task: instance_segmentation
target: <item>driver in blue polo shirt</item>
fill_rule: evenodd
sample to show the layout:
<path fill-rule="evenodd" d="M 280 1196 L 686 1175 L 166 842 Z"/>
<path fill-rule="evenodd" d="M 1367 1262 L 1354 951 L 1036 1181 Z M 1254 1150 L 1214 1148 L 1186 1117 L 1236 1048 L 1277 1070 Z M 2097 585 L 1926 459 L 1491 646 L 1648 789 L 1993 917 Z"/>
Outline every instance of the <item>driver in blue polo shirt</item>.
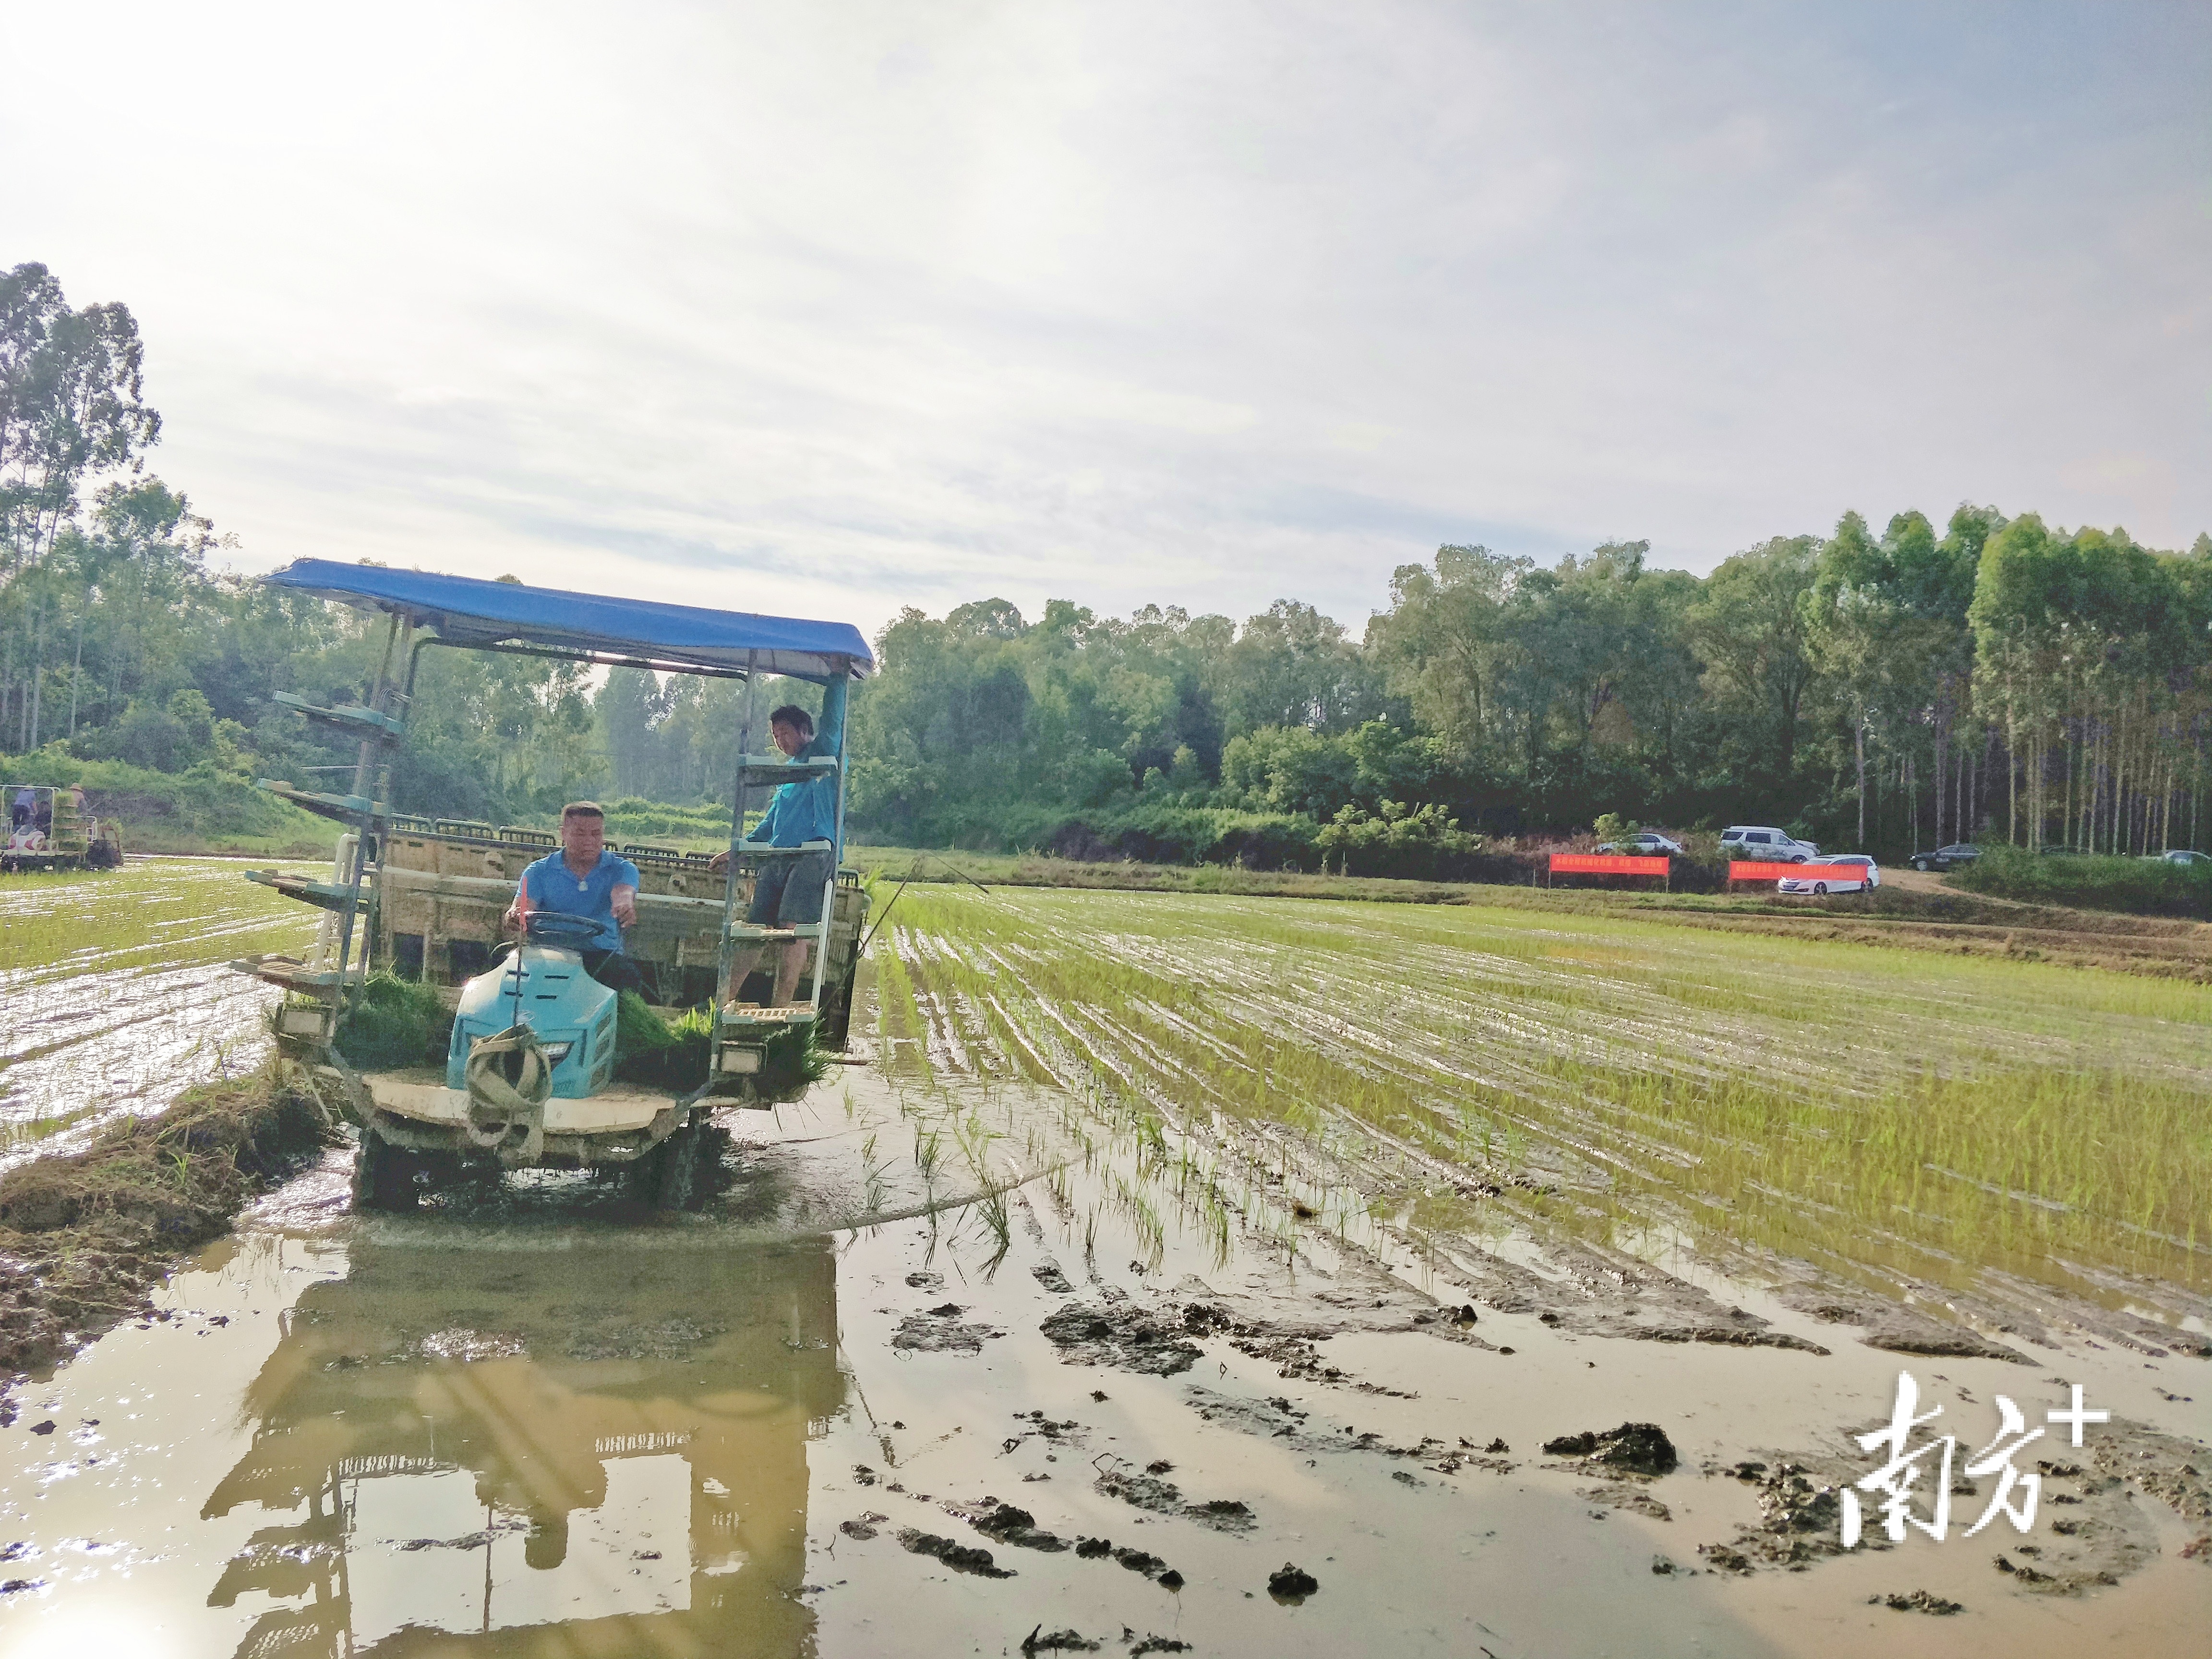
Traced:
<path fill-rule="evenodd" d="M 622 930 L 635 924 L 639 872 L 634 863 L 605 848 L 604 811 L 595 803 L 580 800 L 564 806 L 561 824 L 561 849 L 526 866 L 504 921 L 507 930 L 520 933 L 528 914 L 534 910 L 586 917 L 600 922 L 599 937 L 580 951 L 587 973 L 617 991 L 641 989 L 641 978 L 635 963 L 624 953 Z"/>

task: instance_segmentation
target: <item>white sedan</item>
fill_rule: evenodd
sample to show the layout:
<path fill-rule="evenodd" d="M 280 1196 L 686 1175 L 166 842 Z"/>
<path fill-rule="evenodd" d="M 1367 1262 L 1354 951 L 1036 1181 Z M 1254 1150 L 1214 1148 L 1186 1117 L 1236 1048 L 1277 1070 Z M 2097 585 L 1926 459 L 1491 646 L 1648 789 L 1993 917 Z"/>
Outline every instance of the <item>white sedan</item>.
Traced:
<path fill-rule="evenodd" d="M 1596 849 L 1599 854 L 1648 856 L 1686 856 L 1686 851 L 1681 843 L 1659 832 L 1645 830 L 1640 831 L 1625 842 L 1602 845 Z"/>
<path fill-rule="evenodd" d="M 1832 893 L 1849 893 L 1863 891 L 1880 886 L 1879 867 L 1869 855 L 1844 854 L 1820 858 L 1819 867 L 1851 866 L 1863 874 L 1859 879 L 1799 876 L 1780 878 L 1778 882 L 1778 893 L 1824 896 Z"/>

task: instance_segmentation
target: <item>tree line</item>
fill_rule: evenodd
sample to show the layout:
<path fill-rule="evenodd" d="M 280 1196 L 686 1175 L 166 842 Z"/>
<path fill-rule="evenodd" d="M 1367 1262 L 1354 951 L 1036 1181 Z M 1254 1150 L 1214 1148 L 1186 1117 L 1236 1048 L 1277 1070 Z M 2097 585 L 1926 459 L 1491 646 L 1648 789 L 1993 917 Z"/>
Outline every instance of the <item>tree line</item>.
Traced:
<path fill-rule="evenodd" d="M 1937 524 L 1917 510 L 1759 543 L 1702 577 L 1650 566 L 1647 542 L 1615 542 L 1553 562 L 1452 544 L 1393 573 L 1387 605 L 1354 630 L 1291 599 L 1241 620 L 1152 605 L 1121 619 L 1056 599 L 1032 619 L 999 598 L 896 618 L 877 639 L 881 670 L 853 699 L 849 810 L 857 830 L 884 841 L 1340 863 L 1411 872 L 1492 838 L 1583 830 L 1601 814 L 1678 830 L 1755 821 L 1887 857 L 1961 837 L 2127 853 L 2206 843 L 2212 781 L 2212 536 L 2182 554 L 1969 503 Z M 144 465 L 161 425 L 143 398 L 138 330 L 120 304 L 72 308 L 43 266 L 0 274 L 0 741 L 14 775 L 92 760 L 208 779 L 270 775 L 311 787 L 350 766 L 272 701 L 279 689 L 321 701 L 356 696 L 375 665 L 362 617 L 225 574 L 215 526 Z M 428 654 L 394 804 L 438 816 L 523 821 L 586 793 L 685 803 L 722 799 L 744 693 L 732 684 L 618 669 L 603 676 L 537 659 L 441 652 Z"/>

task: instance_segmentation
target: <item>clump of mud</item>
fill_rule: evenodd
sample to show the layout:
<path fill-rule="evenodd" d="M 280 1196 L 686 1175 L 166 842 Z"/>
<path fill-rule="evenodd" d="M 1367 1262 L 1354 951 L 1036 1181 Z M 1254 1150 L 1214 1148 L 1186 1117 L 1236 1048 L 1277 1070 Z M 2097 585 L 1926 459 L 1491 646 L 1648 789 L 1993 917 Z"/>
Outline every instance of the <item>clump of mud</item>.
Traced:
<path fill-rule="evenodd" d="M 1605 1431 L 1585 1431 L 1547 1441 L 1541 1449 L 1548 1455 L 1570 1457 L 1612 1471 L 1650 1476 L 1665 1475 L 1678 1467 L 1680 1459 L 1672 1442 L 1658 1425 L 1647 1423 L 1625 1423 L 1616 1429 Z"/>
<path fill-rule="evenodd" d="M 933 1557 L 954 1570 L 980 1577 L 1003 1579 L 1016 1576 L 1013 1571 L 997 1567 L 990 1550 L 963 1545 L 954 1540 L 908 1528 L 896 1535 L 901 1545 L 911 1553 Z"/>
<path fill-rule="evenodd" d="M 979 1516 L 970 1516 L 970 1522 L 977 1530 L 1003 1543 L 1046 1553 L 1060 1553 L 1070 1547 L 1066 1540 L 1036 1526 L 1033 1513 L 1010 1504 L 990 1506 Z"/>
<path fill-rule="evenodd" d="M 1840 1459 L 1808 1455 L 1740 1463 L 1729 1473 L 1755 1488 L 1761 1517 L 1755 1527 L 1741 1528 L 1731 1545 L 1700 1545 L 1699 1551 L 1717 1570 L 1747 1573 L 1760 1565 L 1799 1568 L 1841 1553 L 1840 1489 L 1863 1471 Z M 1869 1534 L 1861 1547 L 1887 1548 L 1890 1546 L 1878 1534 Z"/>
<path fill-rule="evenodd" d="M 1152 1376 L 1173 1376 L 1189 1370 L 1202 1351 L 1184 1335 L 1185 1326 L 1126 1302 L 1102 1306 L 1078 1303 L 1045 1318 L 1040 1329 L 1060 1350 L 1064 1363 L 1111 1365 Z"/>
<path fill-rule="evenodd" d="M 1177 1516 L 1217 1531 L 1236 1534 L 1249 1531 L 1257 1522 L 1249 1505 L 1238 1499 L 1216 1499 L 1198 1503 L 1187 1502 L 1179 1486 L 1152 1474 L 1133 1474 L 1109 1469 L 1093 1483 L 1097 1492 L 1152 1513 Z"/>
<path fill-rule="evenodd" d="M 46 1367 L 122 1319 L 148 1315 L 146 1291 L 166 1274 L 175 1255 L 223 1232 L 245 1202 L 295 1170 L 300 1161 L 339 1139 L 322 1104 L 293 1067 L 273 1062 L 246 1078 L 190 1091 L 160 1118 L 125 1120 L 106 1130 L 81 1153 L 35 1160 L 0 1176 L 0 1372 L 16 1373 Z"/>
<path fill-rule="evenodd" d="M 978 1353 L 986 1340 L 1003 1336 L 1004 1331 L 988 1325 L 958 1322 L 963 1310 L 957 1304 L 946 1304 L 937 1308 L 906 1316 L 890 1340 L 894 1348 L 908 1352 Z"/>
<path fill-rule="evenodd" d="M 2006 1550 L 1992 1558 L 1992 1566 L 2017 1586 L 2045 1595 L 2070 1595 L 2114 1584 L 2160 1555 L 2156 1527 L 2136 1494 L 2160 1500 L 2202 1535 L 2182 1552 L 2212 1561 L 2212 1479 L 2205 1475 L 2203 1444 L 2116 1417 L 2086 1452 L 2037 1462 L 2043 1504 L 2029 1542 L 2006 1532 Z M 1866 1474 L 1865 1460 L 1826 1453 L 1769 1454 L 1707 1474 L 1727 1474 L 1755 1488 L 1761 1518 L 1726 1544 L 1700 1545 L 1699 1551 L 1712 1569 L 1744 1574 L 1765 1566 L 1800 1570 L 1842 1553 L 1840 1490 Z M 1951 1490 L 1951 1521 L 1961 1528 L 1975 1524 L 1990 1489 L 1960 1477 Z M 1858 1549 L 1885 1550 L 1895 1547 L 1879 1522 L 1868 1524 Z"/>
<path fill-rule="evenodd" d="M 1318 1581 L 1310 1574 L 1293 1564 L 1287 1562 L 1268 1577 L 1267 1587 L 1270 1595 L 1279 1603 L 1296 1606 L 1319 1590 Z"/>
<path fill-rule="evenodd" d="M 1779 1298 L 1785 1304 L 1824 1322 L 1862 1327 L 1861 1339 L 1868 1346 L 1917 1356 L 1996 1358 L 2029 1365 L 2035 1363 L 2021 1352 L 1985 1338 L 1964 1325 L 1935 1319 L 1913 1309 L 1860 1298 L 1840 1297 L 1812 1285 L 1787 1291 Z"/>
<path fill-rule="evenodd" d="M 1885 1605 L 1893 1610 L 1918 1612 L 1943 1617 L 1964 1611 L 1962 1603 L 1939 1597 L 1923 1589 L 1917 1589 L 1909 1595 L 1893 1594 L 1869 1597 L 1869 1605 Z"/>
<path fill-rule="evenodd" d="M 1021 1644 L 1019 1650 L 1028 1659 L 1040 1653 L 1077 1651 L 1097 1651 L 1102 1647 L 1101 1642 L 1085 1638 L 1071 1627 L 1044 1634 L 1040 1623 Z M 1186 1644 L 1176 1644 L 1178 1650 Z"/>

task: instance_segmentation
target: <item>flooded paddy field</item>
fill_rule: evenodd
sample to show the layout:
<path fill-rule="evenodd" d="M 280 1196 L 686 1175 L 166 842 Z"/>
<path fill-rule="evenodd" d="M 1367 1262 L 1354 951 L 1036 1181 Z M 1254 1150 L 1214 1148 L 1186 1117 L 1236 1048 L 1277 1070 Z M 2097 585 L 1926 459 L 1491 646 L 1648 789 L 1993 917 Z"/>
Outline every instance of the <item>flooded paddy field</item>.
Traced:
<path fill-rule="evenodd" d="M 1450 1254 L 1458 1241 L 1685 1264 L 1727 1272 L 1844 1317 L 1859 1313 L 1909 1349 L 1913 1334 L 2018 1351 L 2069 1330 L 2110 1341 L 2203 1341 L 2212 1249 L 2212 988 L 2184 981 L 1687 930 L 1662 922 L 1493 909 L 1032 891 L 981 894 L 910 891 L 888 931 L 882 1018 L 894 1060 L 942 1075 L 1041 1079 L 1121 1100 L 1206 1158 L 1212 1180 L 1283 1188 L 1327 1224 L 1356 1215 Z M 1553 1284 L 1562 1316 L 1594 1330 L 1637 1330 L 1627 1296 Z M 1499 1291 L 1514 1275 L 1497 1261 L 1468 1261 L 1462 1271 Z"/>
<path fill-rule="evenodd" d="M 85 1132 L 120 1114 L 160 1111 L 188 1086 L 252 1069 L 267 1048 L 264 1020 L 276 991 L 220 967 L 234 956 L 303 948 L 314 936 L 317 915 L 241 878 L 244 863 L 218 859 L 133 858 L 115 872 L 27 872 L 0 877 L 0 1169 L 35 1152 L 79 1142 Z"/>
<path fill-rule="evenodd" d="M 155 1310 L 8 1391 L 0 1445 L 0 1655 L 1139 1653 L 1934 1654 L 2191 1651 L 2212 1605 L 2203 1240 L 2206 994 L 2189 986 L 1526 914 L 1030 890 L 1011 898 L 908 892 L 876 941 L 872 1055 L 776 1113 L 726 1112 L 719 1191 L 699 1216 L 651 1216 L 587 1176 L 537 1176 L 439 1194 L 410 1217 L 353 1216 L 343 1150 L 270 1194 L 167 1285 Z M 2001 1519 L 1967 1539 L 1999 1482 L 1954 1471 L 1948 1536 L 1887 1543 L 1872 1497 L 1866 1544 L 1841 1552 L 1838 1489 L 1878 1463 L 1850 1438 L 1886 1421 L 1904 1368 L 1967 1460 L 1999 1431 L 2001 1395 L 2045 1434 L 2018 1454 L 2042 1501 L 2027 1534 Z M 2079 1384 L 2109 1422 L 2045 1426 Z M 2067 1118 L 2106 1164 L 2061 1158 Z"/>

